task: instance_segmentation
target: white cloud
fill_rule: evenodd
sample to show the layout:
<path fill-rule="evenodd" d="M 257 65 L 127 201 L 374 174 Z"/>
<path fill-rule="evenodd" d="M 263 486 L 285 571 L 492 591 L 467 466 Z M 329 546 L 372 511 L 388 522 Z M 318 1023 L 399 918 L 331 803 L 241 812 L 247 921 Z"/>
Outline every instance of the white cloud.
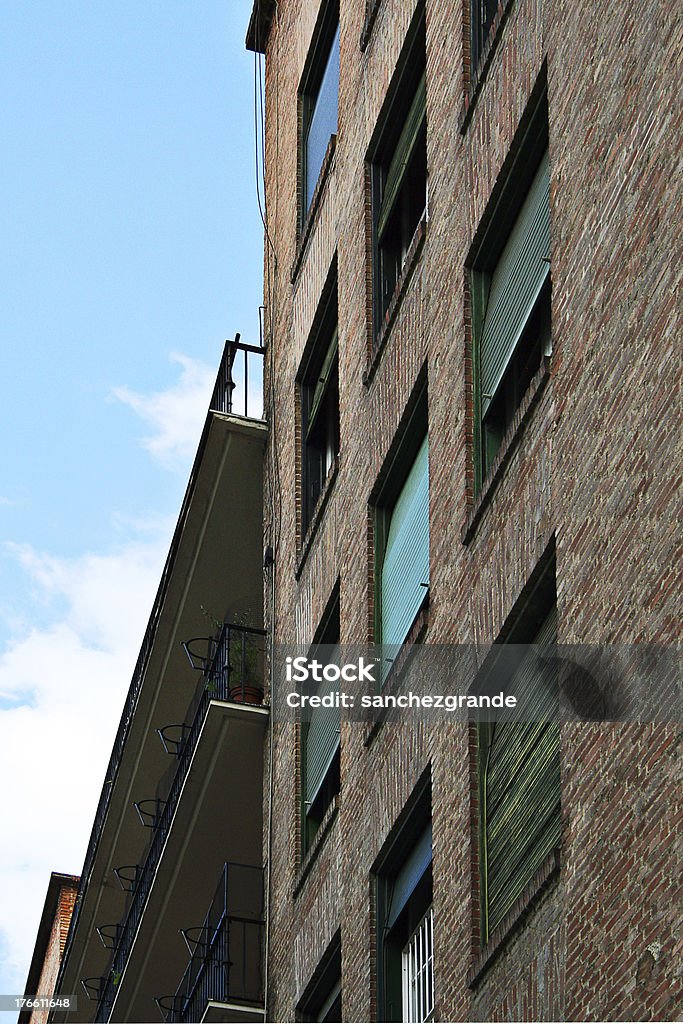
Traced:
<path fill-rule="evenodd" d="M 71 560 L 38 553 L 29 546 L 9 547 L 36 588 L 41 619 L 13 639 L 0 658 L 0 778 L 0 817 L 3 839 L 0 849 L 0 946 L 3 950 L 2 989 L 22 992 L 37 930 L 38 922 L 51 870 L 79 874 L 116 727 L 152 604 L 170 535 L 170 523 L 136 537 L 109 555 L 87 554 Z"/>
<path fill-rule="evenodd" d="M 113 741 L 170 539 L 172 523 L 154 516 L 134 521 L 113 513 L 111 525 L 119 548 L 109 553 L 85 553 L 72 559 L 38 551 L 31 545 L 5 544 L 5 550 L 23 571 L 32 586 L 30 618 L 25 608 L 0 611 L 12 638 L 0 654 L 0 819 L 3 839 L 0 850 L 0 992 L 22 992 L 51 870 L 79 874 Z M 172 469 L 186 471 L 197 445 L 211 395 L 216 369 L 178 353 L 170 358 L 180 366 L 179 380 L 168 389 L 145 394 L 124 387 L 115 389 L 113 395 L 140 416 L 152 431 L 141 443 L 155 459 Z"/>
<path fill-rule="evenodd" d="M 170 358 L 182 367 L 179 381 L 166 390 L 145 394 L 126 387 L 114 388 L 112 392 L 115 397 L 135 411 L 153 429 L 153 433 L 142 440 L 142 445 L 166 467 L 186 469 L 187 461 L 194 455 L 209 404 L 216 373 L 215 369 L 202 362 L 174 352 Z"/>

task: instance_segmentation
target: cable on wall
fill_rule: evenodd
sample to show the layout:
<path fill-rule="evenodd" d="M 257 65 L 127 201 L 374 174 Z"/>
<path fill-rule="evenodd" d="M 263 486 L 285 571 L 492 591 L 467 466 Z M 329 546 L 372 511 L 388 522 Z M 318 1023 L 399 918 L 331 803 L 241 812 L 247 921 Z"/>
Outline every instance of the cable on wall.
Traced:
<path fill-rule="evenodd" d="M 278 433 L 275 392 L 275 348 L 274 341 L 277 319 L 278 262 L 275 234 L 271 233 L 265 165 L 264 63 L 257 38 L 254 54 L 254 128 L 256 196 L 265 236 L 265 293 L 264 342 L 267 352 L 265 391 L 266 418 L 269 424 L 268 453 L 267 500 L 269 520 L 265 525 L 272 552 L 269 556 L 267 570 L 269 574 L 267 625 L 269 637 L 269 677 L 271 712 L 269 717 L 267 805 L 265 848 L 266 853 L 265 876 L 264 1005 L 266 1019 L 270 1019 L 268 1012 L 271 884 L 272 876 L 272 833 L 274 794 L 274 726 L 272 713 L 274 681 L 274 644 L 276 611 L 275 588 L 281 526 L 282 496 L 277 440 Z M 275 136 L 275 167 L 279 165 L 279 9 L 276 1 L 274 12 L 274 80 L 273 93 Z M 277 232 L 278 181 L 275 177 L 274 228 Z M 258 32 L 261 3 L 256 1 L 256 23 Z"/>

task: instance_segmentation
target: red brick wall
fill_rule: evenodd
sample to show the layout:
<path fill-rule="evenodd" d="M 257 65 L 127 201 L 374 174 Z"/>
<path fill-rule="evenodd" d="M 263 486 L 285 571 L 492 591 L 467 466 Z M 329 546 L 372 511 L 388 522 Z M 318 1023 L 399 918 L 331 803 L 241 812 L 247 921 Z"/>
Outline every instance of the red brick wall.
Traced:
<path fill-rule="evenodd" d="M 37 991 L 30 995 L 50 996 L 54 993 L 55 985 L 78 890 L 77 886 L 63 885 L 60 889 L 52 928 L 45 955 Z M 49 1009 L 37 1009 L 32 1012 L 30 1019 L 31 1024 L 47 1024 Z"/>

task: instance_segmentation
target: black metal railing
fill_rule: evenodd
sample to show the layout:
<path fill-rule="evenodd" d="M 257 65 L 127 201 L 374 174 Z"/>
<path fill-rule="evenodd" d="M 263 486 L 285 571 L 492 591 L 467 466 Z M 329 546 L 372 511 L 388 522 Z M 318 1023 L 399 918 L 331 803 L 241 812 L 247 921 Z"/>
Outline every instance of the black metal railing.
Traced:
<path fill-rule="evenodd" d="M 240 341 L 240 335 L 236 334 L 235 339 L 226 341 L 210 405 L 211 410 L 223 413 L 261 419 L 263 411 L 263 361 L 264 349 L 259 346 L 249 345 Z"/>
<path fill-rule="evenodd" d="M 194 638 L 182 644 L 192 667 L 202 672 L 202 680 L 196 696 L 205 691 L 221 699 L 242 703 L 262 704 L 265 663 L 265 630 L 225 623 L 217 636 Z"/>
<path fill-rule="evenodd" d="M 183 933 L 191 958 L 173 998 L 156 1000 L 167 1022 L 190 1022 L 202 1020 L 208 1002 L 228 1002 L 262 1006 L 264 998 L 263 973 L 264 906 L 263 895 L 263 872 L 261 868 L 235 864 L 225 864 L 214 898 L 202 925 L 185 929 Z"/>
<path fill-rule="evenodd" d="M 262 679 L 265 645 L 265 630 L 226 624 L 216 640 L 210 641 L 215 647 L 191 702 L 187 717 L 190 722 L 176 756 L 161 780 L 154 795 L 158 809 L 151 824 L 152 838 L 143 864 L 139 872 L 126 917 L 120 929 L 110 968 L 100 995 L 95 1020 L 99 1022 L 107 1021 L 114 1003 L 117 987 L 123 975 L 177 806 L 211 700 L 256 704 L 261 704 L 263 697 Z"/>

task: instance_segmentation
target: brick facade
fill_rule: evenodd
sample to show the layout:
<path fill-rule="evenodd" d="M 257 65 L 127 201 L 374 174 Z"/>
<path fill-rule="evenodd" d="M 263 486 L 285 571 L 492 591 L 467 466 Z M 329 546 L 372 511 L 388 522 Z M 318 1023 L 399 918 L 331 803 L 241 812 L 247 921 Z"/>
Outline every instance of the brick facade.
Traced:
<path fill-rule="evenodd" d="M 72 915 L 78 893 L 79 877 L 52 873 L 39 927 L 25 992 L 26 997 L 35 996 L 49 997 L 53 995 L 62 958 Z M 50 1010 L 37 1008 L 22 1011 L 19 1017 L 20 1024 L 47 1024 Z"/>
<path fill-rule="evenodd" d="M 468 6 L 425 1 L 429 215 L 411 271 L 378 354 L 373 356 L 368 251 L 369 197 L 366 155 L 416 7 L 415 0 L 340 0 L 339 130 L 302 236 L 299 230 L 298 87 L 318 16 L 319 0 L 279 0 L 266 44 L 266 186 L 269 240 L 266 247 L 267 403 L 271 439 L 266 471 L 266 541 L 275 547 L 273 602 L 268 613 L 276 642 L 309 644 L 338 579 L 342 644 L 372 639 L 373 537 L 368 503 L 421 373 L 428 378 L 430 525 L 430 582 L 427 642 L 493 643 L 537 565 L 555 539 L 559 642 L 669 642 L 680 641 L 675 578 L 680 559 L 681 347 L 674 330 L 682 272 L 678 221 L 681 112 L 672 80 L 681 67 L 682 21 L 671 3 L 598 5 L 529 0 L 501 4 L 478 74 L 469 69 Z M 436 1020 L 675 1020 L 682 1010 L 680 825 L 683 821 L 680 738 L 673 726 L 566 725 L 562 735 L 562 837 L 559 868 L 542 877 L 478 976 L 476 802 L 473 797 L 471 736 L 465 726 L 386 724 L 369 735 L 364 725 L 341 725 L 341 790 L 301 875 L 299 743 L 293 726 L 275 724 L 272 749 L 272 829 L 263 849 L 271 880 L 267 1020 L 290 1020 L 326 949 L 341 928 L 343 1017 L 347 1020 L 377 1020 L 376 929 L 372 868 L 420 778 L 431 770 L 433 841 Z M 535 90 L 547 80 L 550 187 L 553 351 L 528 408 L 522 408 L 493 483 L 475 496 L 473 483 L 472 326 L 465 264 Z M 300 431 L 295 380 L 335 252 L 339 300 L 340 453 L 337 473 L 304 551 L 301 546 Z"/>

